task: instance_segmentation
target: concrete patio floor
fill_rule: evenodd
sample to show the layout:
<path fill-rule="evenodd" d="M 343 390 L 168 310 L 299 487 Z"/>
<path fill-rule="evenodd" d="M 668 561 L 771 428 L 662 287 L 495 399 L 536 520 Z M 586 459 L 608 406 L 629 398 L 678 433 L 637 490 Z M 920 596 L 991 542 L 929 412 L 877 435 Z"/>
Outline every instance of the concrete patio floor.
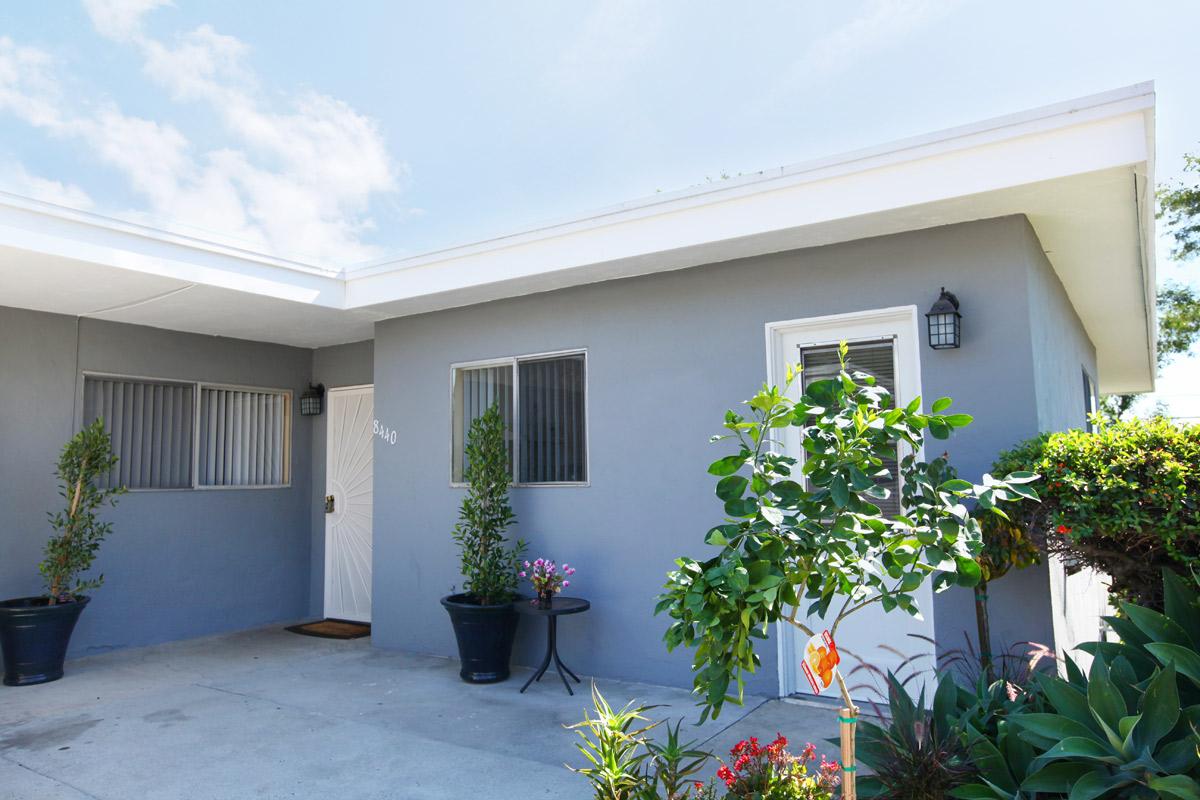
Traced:
<path fill-rule="evenodd" d="M 518 691 L 530 671 L 518 669 L 506 684 L 473 687 L 458 680 L 456 662 L 440 658 L 371 649 L 369 640 L 338 641 L 304 637 L 273 628 L 118 652 L 71 661 L 64 680 L 37 687 L 0 687 L 0 797 L 4 800 L 129 800 L 247 798 L 559 799 L 590 798 L 585 781 L 562 766 L 581 763 L 572 734 L 561 727 L 578 721 L 589 704 L 587 676 L 574 697 L 568 696 L 553 671 L 522 696 Z M 753 697 L 700 728 L 691 727 L 698 715 L 687 691 L 651 685 L 601 680 L 597 685 L 614 704 L 633 699 L 671 706 L 655 713 L 684 718 L 686 734 L 720 755 L 744 736 L 772 737 L 779 730 L 797 743 L 812 741 L 832 756 L 836 748 L 821 743 L 836 732 L 831 711 Z"/>

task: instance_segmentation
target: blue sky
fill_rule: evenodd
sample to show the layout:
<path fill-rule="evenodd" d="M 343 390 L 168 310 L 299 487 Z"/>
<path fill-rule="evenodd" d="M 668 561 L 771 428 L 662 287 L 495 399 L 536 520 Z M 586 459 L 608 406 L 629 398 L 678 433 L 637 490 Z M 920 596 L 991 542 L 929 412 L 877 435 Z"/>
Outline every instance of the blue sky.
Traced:
<path fill-rule="evenodd" d="M 469 241 L 563 215 L 730 175 L 814 158 L 1152 79 L 1158 90 L 1158 179 L 1177 175 L 1184 150 L 1200 150 L 1200 84 L 1193 56 L 1200 6 L 1195 0 L 1042 2 L 863 0 L 859 2 L 525 2 L 438 3 L 187 0 L 57 0 L 0 5 L 0 188 L 157 225 L 238 240 L 250 246 L 330 264 L 350 264 Z M 1200 416 L 1199 360 L 1172 367 L 1163 382 L 1175 414 Z M 1171 265 L 1161 243 L 1159 274 L 1188 279 L 1200 274 L 1200 264 Z"/>

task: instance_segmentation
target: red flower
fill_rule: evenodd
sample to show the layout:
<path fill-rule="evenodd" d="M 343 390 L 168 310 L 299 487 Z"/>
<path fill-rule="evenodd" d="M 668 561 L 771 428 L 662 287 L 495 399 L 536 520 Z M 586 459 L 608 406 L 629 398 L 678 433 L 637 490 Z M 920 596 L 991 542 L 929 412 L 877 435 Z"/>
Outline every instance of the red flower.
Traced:
<path fill-rule="evenodd" d="M 723 781 L 724 781 L 727 787 L 731 787 L 735 780 L 735 777 L 731 770 L 726 766 L 722 766 L 717 772 L 717 777 Z"/>
<path fill-rule="evenodd" d="M 1064 535 L 1069 534 L 1072 529 L 1064 524 L 1060 524 L 1056 529 L 1058 534 Z"/>

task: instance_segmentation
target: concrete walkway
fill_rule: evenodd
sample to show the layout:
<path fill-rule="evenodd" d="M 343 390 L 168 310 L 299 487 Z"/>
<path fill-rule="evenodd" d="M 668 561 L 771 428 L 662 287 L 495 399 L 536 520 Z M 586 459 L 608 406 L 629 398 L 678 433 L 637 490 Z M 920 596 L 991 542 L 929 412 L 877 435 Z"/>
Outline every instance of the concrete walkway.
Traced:
<path fill-rule="evenodd" d="M 4 800 L 130 800 L 246 798 L 376 798 L 524 800 L 590 798 L 585 781 L 562 766 L 582 762 L 564 725 L 578 722 L 589 702 L 586 686 L 570 698 L 552 672 L 522 696 L 517 691 L 529 672 L 520 669 L 507 684 L 474 687 L 458 680 L 456 662 L 440 658 L 374 650 L 368 640 L 336 641 L 299 636 L 274 628 L 107 654 L 69 662 L 66 679 L 39 687 L 0 687 L 0 797 Z M 801 746 L 809 739 L 833 756 L 834 748 L 820 743 L 836 731 L 830 711 L 750 697 L 744 708 L 729 708 L 718 721 L 684 729 L 721 755 L 742 736 L 773 737 L 778 729 Z M 687 691 L 641 684 L 599 680 L 600 689 L 615 704 L 631 699 L 671 705 L 655 712 L 694 721 L 698 716 Z"/>

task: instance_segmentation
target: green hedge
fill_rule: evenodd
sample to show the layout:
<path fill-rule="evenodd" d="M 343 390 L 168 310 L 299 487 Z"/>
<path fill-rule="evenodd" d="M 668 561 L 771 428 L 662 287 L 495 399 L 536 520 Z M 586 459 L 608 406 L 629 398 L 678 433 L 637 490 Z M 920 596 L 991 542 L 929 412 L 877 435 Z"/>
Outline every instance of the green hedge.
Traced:
<path fill-rule="evenodd" d="M 1094 432 L 1077 430 L 1041 435 L 999 455 L 993 472 L 1028 470 L 1044 476 L 1039 486 L 1042 503 L 1024 501 L 1008 511 L 1016 524 L 1036 543 L 1074 563 L 1090 566 L 1109 574 L 1116 595 L 1152 608 L 1162 609 L 1160 572 L 1163 567 L 1184 575 L 1200 569 L 1200 425 L 1178 425 L 1162 417 L 1112 422 L 1098 421 Z"/>

